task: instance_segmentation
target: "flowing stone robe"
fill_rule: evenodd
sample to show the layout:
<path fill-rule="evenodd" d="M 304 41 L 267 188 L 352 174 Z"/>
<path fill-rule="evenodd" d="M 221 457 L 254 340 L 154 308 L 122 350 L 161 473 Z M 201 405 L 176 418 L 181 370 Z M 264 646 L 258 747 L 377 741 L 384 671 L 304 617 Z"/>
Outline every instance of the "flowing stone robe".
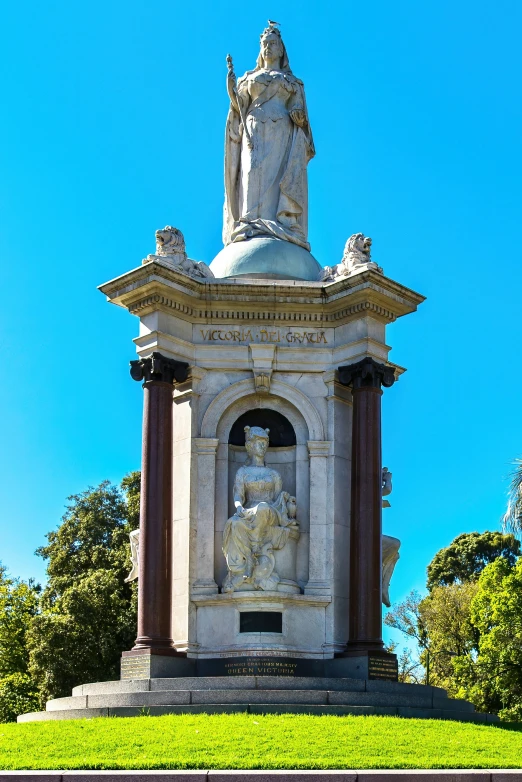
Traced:
<path fill-rule="evenodd" d="M 281 577 L 275 572 L 275 558 L 272 551 L 283 549 L 292 530 L 297 528 L 297 523 L 288 517 L 287 503 L 291 498 L 287 492 L 282 491 L 282 482 L 280 474 L 276 470 L 265 467 L 255 467 L 246 465 L 237 471 L 234 486 L 234 499 L 241 503 L 243 510 L 242 514 L 235 513 L 226 523 L 223 535 L 223 551 L 227 560 L 228 573 L 223 586 L 224 591 L 261 589 L 265 590 L 276 589 Z"/>
<path fill-rule="evenodd" d="M 251 140 L 250 147 L 239 113 L 231 105 L 227 120 L 225 146 L 225 199 L 223 241 L 225 245 L 256 236 L 270 236 L 292 242 L 309 250 L 310 246 L 307 241 L 308 221 L 308 209 L 307 164 L 315 153 L 307 112 L 303 83 L 289 71 L 254 69 L 237 82 L 237 95 Z M 296 109 L 303 110 L 307 119 L 301 129 L 292 120 L 289 113 Z"/>

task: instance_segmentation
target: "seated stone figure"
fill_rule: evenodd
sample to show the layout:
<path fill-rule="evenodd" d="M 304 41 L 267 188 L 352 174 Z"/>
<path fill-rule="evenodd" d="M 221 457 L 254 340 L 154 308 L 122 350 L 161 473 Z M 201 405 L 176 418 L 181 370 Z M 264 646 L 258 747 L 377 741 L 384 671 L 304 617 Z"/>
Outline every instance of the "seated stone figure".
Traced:
<path fill-rule="evenodd" d="M 223 584 L 223 592 L 258 590 L 277 590 L 281 578 L 275 570 L 275 558 L 273 552 L 284 547 L 291 533 L 299 530 L 296 518 L 296 499 L 283 490 L 281 476 L 275 469 L 265 466 L 265 457 L 269 442 L 269 430 L 258 427 L 247 427 L 245 429 L 245 445 L 249 459 L 246 464 L 238 469 L 233 490 L 235 513 L 226 523 L 223 536 L 223 552 L 227 561 L 228 572 Z"/>

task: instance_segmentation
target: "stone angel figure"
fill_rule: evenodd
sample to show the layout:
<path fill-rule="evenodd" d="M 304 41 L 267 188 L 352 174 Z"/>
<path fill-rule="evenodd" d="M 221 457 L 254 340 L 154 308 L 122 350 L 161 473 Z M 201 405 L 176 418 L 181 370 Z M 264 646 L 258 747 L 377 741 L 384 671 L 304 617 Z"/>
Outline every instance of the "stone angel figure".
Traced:
<path fill-rule="evenodd" d="M 245 429 L 245 444 L 249 459 L 247 463 L 238 469 L 233 489 L 235 513 L 226 523 L 223 535 L 223 552 L 227 561 L 228 572 L 223 584 L 223 591 L 228 592 L 248 590 L 276 590 L 281 579 L 275 570 L 275 559 L 273 551 L 283 549 L 291 533 L 296 534 L 298 527 L 296 516 L 296 499 L 283 490 L 281 477 L 277 470 L 265 466 L 265 457 L 269 442 L 269 430 L 258 427 L 247 427 Z"/>
<path fill-rule="evenodd" d="M 225 245 L 256 236 L 266 236 L 282 239 L 310 249 L 307 239 L 308 205 L 307 165 L 315 152 L 308 116 L 303 83 L 292 74 L 287 53 L 276 22 L 271 22 L 261 35 L 260 51 L 255 68 L 236 81 L 230 54 L 227 59 L 229 70 L 227 80 L 227 88 L 231 103 L 226 125 L 225 148 L 225 195 L 223 241 Z"/>

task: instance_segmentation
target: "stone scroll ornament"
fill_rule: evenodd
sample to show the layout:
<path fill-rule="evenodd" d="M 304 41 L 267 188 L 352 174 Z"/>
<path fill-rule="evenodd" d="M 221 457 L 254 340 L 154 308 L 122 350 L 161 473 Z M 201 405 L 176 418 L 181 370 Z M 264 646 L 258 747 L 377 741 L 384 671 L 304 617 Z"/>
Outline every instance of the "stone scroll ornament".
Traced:
<path fill-rule="evenodd" d="M 225 136 L 225 194 L 223 240 L 224 245 L 261 236 L 277 238 L 294 243 L 308 250 L 308 199 L 307 166 L 315 151 L 308 116 L 303 82 L 296 78 L 292 72 L 278 23 L 270 21 L 260 37 L 260 50 L 255 68 L 246 72 L 238 81 L 234 72 L 231 55 L 227 57 L 228 72 L 227 87 L 230 103 Z"/>
<path fill-rule="evenodd" d="M 235 513 L 226 523 L 223 535 L 223 550 L 226 560 L 228 572 L 223 584 L 223 592 L 262 590 L 276 591 L 281 580 L 275 569 L 274 551 L 283 549 L 290 537 L 299 538 L 299 527 L 296 518 L 296 499 L 283 489 L 281 476 L 278 471 L 265 465 L 265 457 L 269 442 L 269 430 L 258 427 L 247 427 L 245 429 L 245 444 L 248 457 L 248 462 L 237 470 L 233 490 Z"/>
<path fill-rule="evenodd" d="M 332 282 L 336 280 L 354 275 L 362 271 L 373 270 L 382 274 L 383 270 L 378 264 L 372 261 L 370 256 L 372 239 L 361 233 L 355 233 L 347 240 L 341 262 L 333 267 L 327 266 L 323 268 L 319 276 L 319 281 L 328 282 Z"/>
<path fill-rule="evenodd" d="M 194 261 L 188 258 L 186 253 L 184 236 L 180 230 L 172 226 L 167 226 L 163 229 L 158 229 L 155 234 L 156 242 L 156 254 L 149 254 L 143 263 L 145 263 L 155 260 L 166 262 L 176 270 L 192 278 L 201 280 L 214 278 L 214 274 L 205 263 Z"/>
<path fill-rule="evenodd" d="M 382 601 L 385 606 L 390 607 L 391 603 L 389 595 L 390 582 L 397 562 L 400 557 L 399 552 L 401 541 L 393 536 L 382 535 Z M 388 496 L 392 491 L 392 474 L 387 467 L 383 467 L 382 472 L 382 494 L 383 498 Z M 390 503 L 387 499 L 383 499 L 382 504 L 383 508 L 390 507 Z"/>

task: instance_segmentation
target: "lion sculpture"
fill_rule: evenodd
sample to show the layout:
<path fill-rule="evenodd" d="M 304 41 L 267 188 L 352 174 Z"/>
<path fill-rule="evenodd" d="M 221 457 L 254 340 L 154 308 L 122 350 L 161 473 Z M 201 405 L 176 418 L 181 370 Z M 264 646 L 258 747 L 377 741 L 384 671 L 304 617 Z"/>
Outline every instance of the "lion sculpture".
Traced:
<path fill-rule="evenodd" d="M 155 234 L 156 240 L 156 254 L 147 256 L 146 262 L 153 260 L 159 260 L 166 261 L 177 270 L 195 279 L 205 279 L 214 277 L 213 273 L 205 263 L 193 261 L 187 257 L 184 236 L 180 230 L 172 226 L 167 226 L 163 229 L 158 229 Z"/>
<path fill-rule="evenodd" d="M 370 255 L 372 239 L 361 233 L 355 233 L 346 242 L 342 259 L 340 263 L 333 267 L 326 267 L 320 272 L 319 281 L 331 282 L 344 277 L 350 276 L 359 272 L 371 269 L 383 274 L 382 268 L 372 261 Z"/>

